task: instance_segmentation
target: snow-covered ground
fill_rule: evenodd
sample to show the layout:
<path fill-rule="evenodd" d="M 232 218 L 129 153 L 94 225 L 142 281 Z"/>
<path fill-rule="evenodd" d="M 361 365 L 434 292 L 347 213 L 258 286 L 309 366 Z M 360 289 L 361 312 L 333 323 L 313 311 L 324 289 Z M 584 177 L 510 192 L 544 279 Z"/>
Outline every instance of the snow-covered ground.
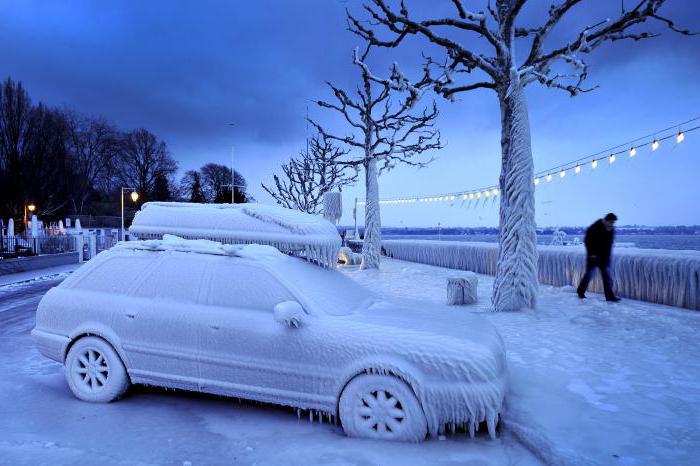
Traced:
<path fill-rule="evenodd" d="M 298 420 L 293 410 L 181 392 L 136 388 L 120 401 L 103 405 L 80 402 L 72 396 L 65 382 L 61 366 L 38 355 L 28 334 L 34 323 L 34 312 L 42 293 L 59 282 L 61 276 L 0 288 L 0 464 L 185 464 L 413 464 L 522 465 L 539 464 L 538 459 L 554 464 L 695 464 L 700 451 L 700 313 L 634 301 L 609 304 L 593 293 L 587 301 L 579 301 L 572 290 L 542 286 L 538 311 L 521 313 L 482 314 L 499 328 L 507 345 L 511 377 L 503 428 L 495 442 L 483 434 L 471 441 L 467 436 L 448 436 L 445 440 L 431 439 L 419 444 L 399 444 L 347 438 L 337 426 Z M 430 266 L 385 259 L 380 270 L 359 272 L 356 266 L 342 268 L 351 278 L 388 297 L 444 303 L 446 292 L 445 279 L 455 271 Z M 493 278 L 479 275 L 479 305 L 451 308 L 457 320 L 465 313 L 487 309 Z"/>
<path fill-rule="evenodd" d="M 700 312 L 629 300 L 614 304 L 605 302 L 601 295 L 589 293 L 589 299 L 579 300 L 573 289 L 541 286 L 537 311 L 516 313 L 483 313 L 500 331 L 506 343 L 511 377 L 504 422 L 506 429 L 544 460 L 553 464 L 616 464 L 633 465 L 664 464 L 683 465 L 698 464 L 700 450 Z M 387 297 L 420 299 L 443 303 L 446 296 L 446 278 L 456 272 L 444 268 L 393 260 L 384 260 L 380 271 L 360 271 L 355 268 L 345 268 L 346 273 L 362 284 Z M 484 311 L 488 308 L 493 277 L 479 275 L 479 305 L 454 308 L 455 315 L 471 311 Z"/>
<path fill-rule="evenodd" d="M 40 269 L 23 272 L 14 273 L 10 274 L 0 275 L 0 286 L 5 293 L 8 289 L 9 285 L 25 286 L 28 282 L 36 280 L 42 281 L 47 280 L 51 280 L 57 278 L 64 278 L 73 271 L 77 269 L 81 264 L 75 263 Z"/>

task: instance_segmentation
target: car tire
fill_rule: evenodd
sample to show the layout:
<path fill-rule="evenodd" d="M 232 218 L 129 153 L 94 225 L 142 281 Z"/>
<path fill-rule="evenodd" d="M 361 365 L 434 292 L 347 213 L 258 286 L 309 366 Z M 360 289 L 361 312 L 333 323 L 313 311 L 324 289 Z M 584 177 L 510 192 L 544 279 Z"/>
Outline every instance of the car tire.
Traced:
<path fill-rule="evenodd" d="M 79 399 L 90 402 L 100 402 L 104 403 L 112 401 L 123 395 L 129 387 L 129 377 L 120 357 L 110 344 L 100 338 L 92 336 L 88 336 L 79 339 L 71 346 L 65 361 L 65 375 L 69 386 L 74 395 Z"/>
<path fill-rule="evenodd" d="M 368 374 L 363 374 L 350 381 L 343 391 L 339 403 L 339 413 L 344 431 L 348 436 L 387 440 L 418 442 L 425 439 L 427 428 L 426 418 L 420 403 L 409 386 L 401 380 L 392 376 Z"/>

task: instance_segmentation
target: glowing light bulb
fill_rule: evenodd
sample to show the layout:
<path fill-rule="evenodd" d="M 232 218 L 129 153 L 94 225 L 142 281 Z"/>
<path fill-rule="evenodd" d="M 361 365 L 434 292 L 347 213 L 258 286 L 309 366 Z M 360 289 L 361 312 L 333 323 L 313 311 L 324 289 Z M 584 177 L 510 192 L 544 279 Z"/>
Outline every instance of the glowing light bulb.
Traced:
<path fill-rule="evenodd" d="M 490 192 L 487 190 L 484 191 L 484 195 L 486 198 L 490 197 Z"/>
<path fill-rule="evenodd" d="M 677 133 L 676 141 L 677 143 L 681 143 L 684 139 L 685 137 L 684 133 L 679 131 L 678 135 Z"/>
<path fill-rule="evenodd" d="M 611 164 L 615 162 L 616 158 L 617 157 L 613 154 L 612 153 L 609 157 L 609 163 Z"/>
<path fill-rule="evenodd" d="M 597 160 L 593 160 L 591 163 L 592 170 L 593 169 L 594 169 L 598 166 L 598 162 Z"/>
<path fill-rule="evenodd" d="M 476 197 L 478 200 L 481 196 L 481 192 L 477 192 L 476 195 Z"/>
<path fill-rule="evenodd" d="M 561 178 L 565 177 L 566 173 L 566 171 L 565 170 L 561 170 L 559 174 L 560 178 Z"/>
<path fill-rule="evenodd" d="M 549 173 L 546 177 L 547 182 L 551 182 L 552 180 L 552 175 L 550 174 Z"/>
<path fill-rule="evenodd" d="M 577 173 L 577 174 L 581 172 L 581 166 L 579 165 L 578 164 L 575 168 L 575 173 Z"/>
<path fill-rule="evenodd" d="M 651 145 L 652 151 L 656 151 L 659 147 L 659 142 L 658 140 L 654 140 Z"/>
<path fill-rule="evenodd" d="M 474 193 L 470 193 L 469 195 L 469 199 L 471 200 L 474 199 Z"/>
<path fill-rule="evenodd" d="M 632 147 L 629 152 L 629 156 L 632 157 L 634 157 L 636 154 L 636 148 L 634 147 Z"/>
<path fill-rule="evenodd" d="M 468 194 L 463 194 L 462 197 L 463 200 L 466 200 L 468 196 L 466 195 Z"/>
<path fill-rule="evenodd" d="M 493 196 L 498 196 L 499 192 L 498 188 L 497 190 L 495 187 L 492 191 Z"/>
<path fill-rule="evenodd" d="M 455 200 L 455 196 L 453 195 L 451 196 L 450 197 L 451 202 L 452 201 Z"/>
<path fill-rule="evenodd" d="M 534 184 L 537 185 L 540 183 L 540 179 L 536 177 L 534 180 Z"/>

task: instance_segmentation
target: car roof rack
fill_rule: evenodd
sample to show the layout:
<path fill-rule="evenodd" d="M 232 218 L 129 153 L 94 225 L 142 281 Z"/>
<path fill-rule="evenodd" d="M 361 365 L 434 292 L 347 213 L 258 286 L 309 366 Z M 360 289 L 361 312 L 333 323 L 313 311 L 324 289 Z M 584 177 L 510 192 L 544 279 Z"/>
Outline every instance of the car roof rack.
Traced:
<path fill-rule="evenodd" d="M 341 242 L 336 226 L 321 217 L 281 207 L 250 203 L 238 204 L 207 204 L 168 202 L 148 202 L 143 205 L 134 218 L 129 233 L 141 240 L 161 240 L 166 235 L 174 235 L 182 239 L 196 240 L 203 239 L 229 245 L 240 244 L 256 244 L 272 246 L 282 252 L 303 257 L 310 261 L 326 267 L 335 267 Z"/>
<path fill-rule="evenodd" d="M 248 244 L 225 244 L 211 240 L 199 239 L 194 240 L 181 238 L 174 235 L 165 234 L 162 239 L 157 239 L 133 241 L 123 241 L 118 243 L 114 249 L 140 250 L 151 251 L 173 251 L 225 256 L 230 256 L 260 260 L 265 259 L 270 259 L 277 260 L 286 258 L 287 256 L 274 247 L 268 245 Z"/>

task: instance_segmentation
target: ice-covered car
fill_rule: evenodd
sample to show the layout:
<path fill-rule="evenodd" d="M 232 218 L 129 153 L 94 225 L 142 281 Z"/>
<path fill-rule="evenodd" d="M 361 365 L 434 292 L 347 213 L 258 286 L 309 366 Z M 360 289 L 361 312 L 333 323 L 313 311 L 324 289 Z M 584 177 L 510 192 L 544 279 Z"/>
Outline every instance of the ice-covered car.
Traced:
<path fill-rule="evenodd" d="M 131 383 L 186 389 L 290 406 L 334 417 L 338 416 L 346 433 L 355 436 L 414 441 L 458 426 L 472 433 L 484 421 L 493 436 L 503 401 L 507 370 L 502 340 L 493 327 L 478 316 L 460 313 L 446 307 L 413 309 L 409 304 L 380 301 L 345 275 L 284 254 L 272 247 L 259 245 L 226 245 L 204 240 L 185 240 L 167 236 L 162 240 L 127 242 L 101 253 L 45 295 L 38 307 L 33 337 L 42 354 L 65 365 L 66 380 L 75 396 L 85 401 L 110 402 L 123 394 Z"/>

